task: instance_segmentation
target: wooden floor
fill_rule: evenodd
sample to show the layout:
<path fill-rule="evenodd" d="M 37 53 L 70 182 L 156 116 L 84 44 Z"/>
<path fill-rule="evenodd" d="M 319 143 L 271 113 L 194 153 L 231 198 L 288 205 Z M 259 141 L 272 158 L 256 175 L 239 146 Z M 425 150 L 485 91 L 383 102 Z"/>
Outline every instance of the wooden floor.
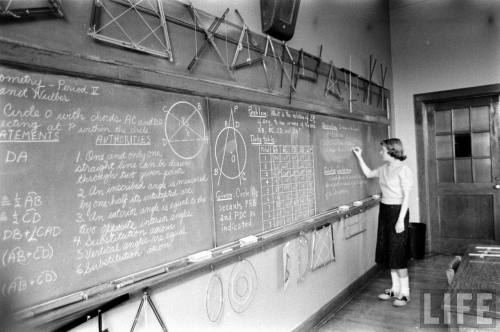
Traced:
<path fill-rule="evenodd" d="M 420 322 L 420 294 L 423 289 L 447 289 L 447 282 L 445 271 L 453 256 L 441 255 L 430 255 L 420 260 L 412 260 L 409 267 L 410 287 L 410 301 L 405 307 L 399 308 L 393 307 L 391 301 L 381 301 L 376 296 L 391 285 L 390 275 L 388 271 L 382 271 L 357 294 L 340 310 L 332 314 L 322 321 L 314 331 L 319 332 L 346 331 L 352 332 L 407 331 L 446 331 L 446 328 L 422 328 Z"/>

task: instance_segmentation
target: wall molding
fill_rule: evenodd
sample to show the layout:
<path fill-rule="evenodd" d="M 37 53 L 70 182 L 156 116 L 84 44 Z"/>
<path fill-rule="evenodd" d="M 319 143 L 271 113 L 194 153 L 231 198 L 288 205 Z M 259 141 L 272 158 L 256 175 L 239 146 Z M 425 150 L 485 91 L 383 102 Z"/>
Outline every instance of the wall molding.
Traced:
<path fill-rule="evenodd" d="M 348 303 L 358 294 L 362 291 L 367 282 L 374 278 L 382 269 L 379 265 L 374 265 L 369 270 L 359 277 L 352 283 L 306 320 L 292 331 L 295 332 L 305 332 L 312 331 L 324 324 Z"/>

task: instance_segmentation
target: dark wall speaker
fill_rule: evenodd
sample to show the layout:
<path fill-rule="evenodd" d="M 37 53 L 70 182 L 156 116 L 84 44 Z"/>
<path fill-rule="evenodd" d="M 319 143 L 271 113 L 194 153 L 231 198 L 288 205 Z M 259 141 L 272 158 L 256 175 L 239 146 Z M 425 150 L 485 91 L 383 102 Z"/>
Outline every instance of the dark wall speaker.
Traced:
<path fill-rule="evenodd" d="M 262 31 L 279 40 L 288 41 L 293 37 L 297 17 L 300 4 L 300 0 L 260 0 L 261 10 Z"/>

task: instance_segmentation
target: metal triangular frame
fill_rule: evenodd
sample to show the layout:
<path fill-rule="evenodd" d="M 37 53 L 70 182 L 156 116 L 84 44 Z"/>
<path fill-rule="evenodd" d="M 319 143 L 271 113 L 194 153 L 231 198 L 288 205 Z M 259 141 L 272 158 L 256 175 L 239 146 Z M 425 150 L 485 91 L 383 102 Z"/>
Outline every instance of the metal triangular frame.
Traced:
<path fill-rule="evenodd" d="M 335 69 L 333 65 L 333 61 L 331 61 L 330 64 L 329 71 L 325 85 L 324 95 L 326 96 L 330 94 L 340 100 L 344 100 L 339 86 L 339 82 L 337 78 Z"/>
<path fill-rule="evenodd" d="M 161 327 L 164 332 L 168 332 L 166 326 L 162 320 L 160 315 L 151 299 L 147 290 L 144 291 L 144 292 L 140 303 L 132 326 L 130 332 L 134 331 L 142 310 L 145 303 L 146 302 L 149 304 L 154 313 L 157 320 Z"/>
<path fill-rule="evenodd" d="M 327 224 L 319 227 L 315 229 L 312 235 L 312 251 L 310 264 L 310 270 L 313 271 L 327 265 L 335 260 L 335 254 L 333 232 L 333 228 L 332 224 Z"/>
<path fill-rule="evenodd" d="M 213 21 L 208 29 L 203 26 L 200 27 L 205 35 L 205 40 L 201 47 L 197 50 L 195 55 L 189 64 L 187 68 L 190 72 L 192 70 L 200 58 L 203 52 L 210 46 L 214 49 L 219 59 L 226 69 L 231 77 L 233 79 L 233 74 L 221 52 L 216 44 L 214 39 L 214 35 L 217 31 L 220 25 L 225 19 L 225 17 L 229 11 L 228 7 L 223 14 L 223 15 L 219 17 L 215 17 Z M 187 7 L 194 23 L 195 29 L 197 26 L 197 22 L 201 21 L 195 8 L 192 4 L 186 4 L 186 8 Z"/>
<path fill-rule="evenodd" d="M 354 98 L 353 97 L 353 87 L 352 89 L 353 84 L 352 82 L 355 77 L 357 81 L 356 85 L 357 93 L 356 95 L 360 94 L 359 93 L 359 75 L 351 71 L 351 58 L 349 58 L 349 69 L 341 68 L 340 69 L 344 74 L 344 79 L 347 86 L 347 81 L 348 83 L 348 93 L 349 109 L 351 114 L 352 112 L 352 102 L 354 101 L 358 101 L 358 99 Z M 348 79 L 347 77 L 348 74 Z"/>
<path fill-rule="evenodd" d="M 268 34 L 266 37 L 266 43 L 263 55 L 260 57 L 251 59 L 250 56 L 244 62 L 237 64 L 236 63 L 239 53 L 242 49 L 244 45 L 239 46 L 241 41 L 241 44 L 245 33 L 245 28 L 243 28 L 240 37 L 240 41 L 234 56 L 233 59 L 233 64 L 231 67 L 232 70 L 238 70 L 245 67 L 250 66 L 257 64 L 261 64 L 264 70 L 266 78 L 267 87 L 269 91 L 272 91 L 272 85 L 273 78 L 268 69 L 267 58 L 268 56 L 272 56 L 276 64 L 279 64 L 281 72 L 285 74 L 291 86 L 295 92 L 293 85 L 293 79 L 289 74 L 284 67 L 282 56 L 277 56 L 272 39 Z M 288 49 L 285 44 L 286 49 L 291 59 L 293 60 Z M 292 74 L 293 76 L 293 69 Z"/>
<path fill-rule="evenodd" d="M 382 103 L 382 110 L 385 111 L 385 104 L 386 106 L 385 97 L 385 88 L 384 88 L 388 67 L 384 67 L 381 63 L 380 65 L 381 77 L 381 86 L 380 88 L 381 92 L 381 96 L 377 103 L 377 106 L 380 106 L 381 101 Z"/>
<path fill-rule="evenodd" d="M 318 81 L 319 75 L 319 68 L 322 62 L 321 56 L 322 54 L 322 44 L 320 47 L 319 56 L 315 56 L 305 52 L 304 52 L 302 48 L 299 52 L 297 62 L 296 60 L 297 66 L 297 70 L 296 70 L 294 86 L 297 87 L 298 81 L 300 79 L 306 80 L 315 83 Z M 305 74 L 304 56 L 311 58 L 314 61 L 316 61 L 316 65 L 312 76 Z"/>
<path fill-rule="evenodd" d="M 280 87 L 283 87 L 282 82 L 283 84 L 283 75 L 285 75 L 290 84 L 291 87 L 290 92 L 290 101 L 291 99 L 291 93 L 296 91 L 295 85 L 293 83 L 293 77 L 295 62 L 293 57 L 288 47 L 285 42 L 286 41 L 282 41 L 282 50 L 281 55 L 278 59 L 281 67 L 281 76 Z M 284 66 L 285 56 L 286 55 L 289 57 L 292 67 L 291 75 L 287 72 Z M 272 49 L 273 50 L 273 54 L 275 54 L 274 50 L 274 46 Z M 269 38 L 269 34 L 267 37 Z M 272 47 L 272 43 L 271 41 L 271 45 Z"/>
<path fill-rule="evenodd" d="M 237 70 L 242 68 L 248 66 L 258 62 L 252 62 L 249 46 L 249 29 L 245 22 L 243 18 L 237 9 L 235 9 L 235 12 L 239 18 L 242 24 L 242 29 L 239 37 L 238 44 L 235 51 L 231 65 L 231 70 Z M 236 63 L 238 59 L 240 52 L 244 49 L 243 42 L 246 36 L 247 52 L 248 52 L 246 61 L 241 63 Z"/>
<path fill-rule="evenodd" d="M 272 88 L 266 63 L 264 55 L 260 57 L 252 59 L 249 47 L 249 29 L 238 10 L 236 8 L 235 11 L 242 23 L 242 28 L 239 39 L 237 47 L 234 54 L 231 66 L 231 70 L 235 71 L 240 69 L 258 64 L 261 64 L 263 68 L 265 74 L 268 91 L 272 91 Z M 236 63 L 238 59 L 240 52 L 244 49 L 243 41 L 246 36 L 247 51 L 248 51 L 247 59 L 244 62 Z"/>
<path fill-rule="evenodd" d="M 165 58 L 172 62 L 173 60 L 173 54 L 167 26 L 165 13 L 162 0 L 94 0 L 92 10 L 90 26 L 88 34 L 93 38 L 103 42 L 123 47 Z M 143 23 L 147 33 L 139 40 L 135 40 L 130 36 L 125 27 L 120 24 L 117 20 L 128 13 L 135 13 Z M 103 30 L 111 26 L 116 27 L 123 33 L 127 40 L 123 40 L 104 35 Z M 119 15 L 113 15 L 108 8 L 112 2 L 125 7 L 125 8 Z M 142 43 L 150 37 L 153 37 L 158 43 L 158 49 L 154 49 L 150 47 L 143 46 Z M 143 16 L 143 14 L 158 17 L 159 23 L 157 27 L 152 27 Z M 99 22 L 103 11 L 109 16 L 110 20 L 101 26 Z M 145 7 L 144 3 L 149 4 L 149 9 Z M 152 1 L 156 2 L 156 6 L 151 2 Z M 161 33 L 157 32 L 161 29 Z"/>
<path fill-rule="evenodd" d="M 52 14 L 60 18 L 64 17 L 61 4 L 61 0 L 47 0 L 47 5 L 39 7 L 29 7 L 30 3 L 20 0 L 17 1 L 13 0 L 9 0 L 4 8 L 0 4 L 0 16 L 7 16 L 18 19 L 21 18 L 37 16 L 42 15 Z"/>

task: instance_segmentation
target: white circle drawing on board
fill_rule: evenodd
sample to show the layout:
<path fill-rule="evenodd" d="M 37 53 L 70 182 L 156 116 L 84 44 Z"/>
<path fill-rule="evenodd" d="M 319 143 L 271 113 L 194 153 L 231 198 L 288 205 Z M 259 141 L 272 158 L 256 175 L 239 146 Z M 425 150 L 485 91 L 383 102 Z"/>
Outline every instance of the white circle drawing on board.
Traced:
<path fill-rule="evenodd" d="M 166 111 L 164 128 L 165 132 L 165 140 L 173 151 L 179 158 L 186 159 L 193 159 L 199 154 L 208 141 L 204 119 L 200 111 L 202 106 L 197 107 L 186 101 L 178 101 L 171 106 L 167 111 L 165 106 L 162 110 Z"/>
<path fill-rule="evenodd" d="M 247 158 L 246 149 L 246 145 L 240 132 L 236 129 L 232 127 L 225 127 L 218 135 L 216 139 L 215 152 L 217 166 L 220 170 L 220 173 L 228 179 L 237 179 L 242 173 L 246 165 Z M 222 149 L 222 157 L 220 155 Z M 231 138 L 227 138 L 231 135 Z"/>
<path fill-rule="evenodd" d="M 253 265 L 247 260 L 243 260 L 235 264 L 231 273 L 228 293 L 231 306 L 235 312 L 240 313 L 244 312 L 249 307 L 255 296 L 257 288 L 257 276 Z"/>
<path fill-rule="evenodd" d="M 226 127 L 221 130 L 217 136 L 215 144 L 215 159 L 217 166 L 220 171 L 219 173 L 218 184 L 220 181 L 220 177 L 223 176 L 229 179 L 234 179 L 239 178 L 241 183 L 241 176 L 243 173 L 246 166 L 247 158 L 247 153 L 246 144 L 242 135 L 238 129 L 235 126 L 233 111 L 231 109 L 230 117 Z"/>
<path fill-rule="evenodd" d="M 219 274 L 213 274 L 208 284 L 207 288 L 206 301 L 206 305 L 207 315 L 210 321 L 217 322 L 222 318 L 224 300 L 223 297 L 223 289 L 222 280 Z"/>

